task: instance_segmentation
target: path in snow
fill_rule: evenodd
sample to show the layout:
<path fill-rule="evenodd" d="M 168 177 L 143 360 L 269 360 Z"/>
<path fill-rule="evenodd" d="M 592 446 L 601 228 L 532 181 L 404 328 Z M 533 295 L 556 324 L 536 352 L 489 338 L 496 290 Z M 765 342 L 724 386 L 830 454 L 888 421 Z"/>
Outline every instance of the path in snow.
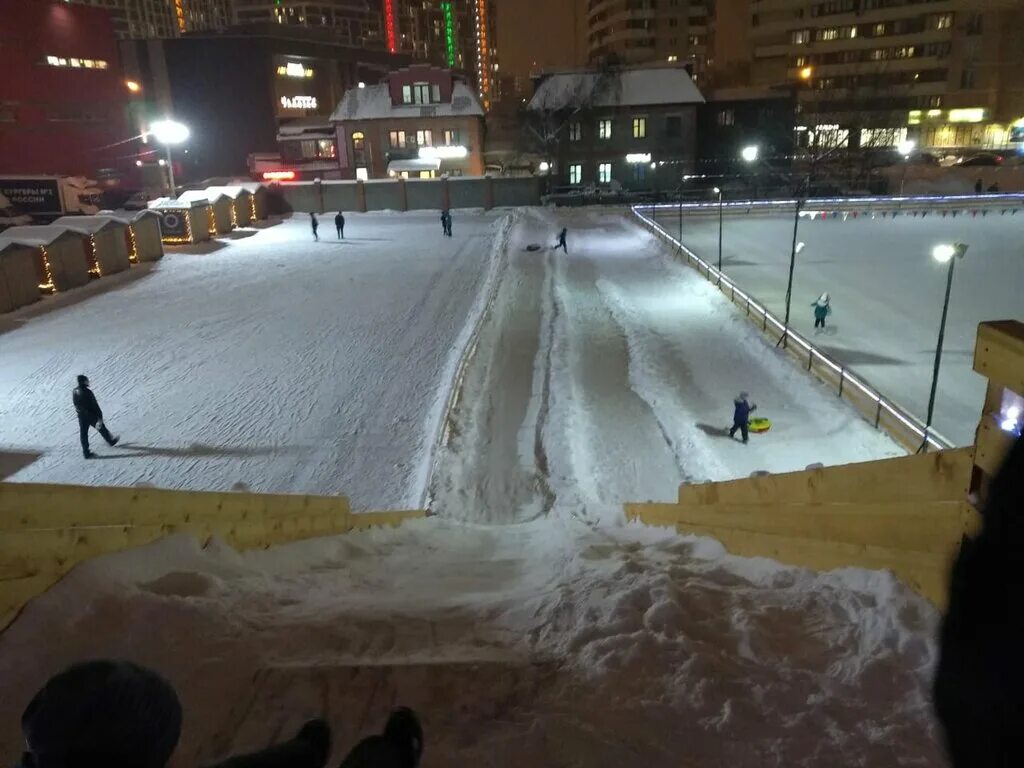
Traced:
<path fill-rule="evenodd" d="M 944 242 L 964 242 L 970 246 L 965 260 L 956 268 L 936 404 L 935 427 L 958 445 L 972 445 L 984 398 L 986 380 L 971 370 L 978 322 L 1000 319 L 1024 319 L 1024 244 L 1024 215 L 999 215 L 998 211 L 985 216 L 878 218 L 800 220 L 798 239 L 807 244 L 795 268 L 792 319 L 795 328 L 923 420 L 926 414 L 947 271 L 930 257 L 932 246 Z M 737 284 L 762 301 L 779 317 L 783 317 L 793 223 L 792 215 L 726 218 L 723 241 L 723 269 Z M 712 216 L 694 216 L 684 219 L 683 243 L 707 261 L 718 260 L 718 220 Z M 815 335 L 811 304 L 824 290 L 832 294 L 834 311 L 826 334 Z M 678 218 L 665 212 L 658 221 L 673 234 L 678 228 Z"/>
<path fill-rule="evenodd" d="M 0 450 L 42 453 L 42 457 L 13 476 L 13 480 L 112 485 L 145 483 L 171 488 L 226 490 L 240 484 L 255 491 L 347 494 L 357 508 L 419 507 L 441 405 L 462 336 L 490 265 L 492 244 L 505 214 L 460 214 L 455 239 L 442 238 L 433 213 L 402 215 L 349 215 L 346 241 L 337 243 L 325 220 L 320 243 L 312 243 L 307 217 L 298 216 L 257 232 L 241 231 L 201 256 L 173 251 L 147 275 L 54 311 L 35 315 L 14 330 L 0 334 Z M 110 450 L 93 434 L 99 460 L 83 462 L 70 397 L 76 373 L 88 373 L 111 427 L 125 442 Z"/>
<path fill-rule="evenodd" d="M 726 300 L 693 271 L 673 261 L 662 243 L 623 215 L 588 211 L 550 213 L 530 210 L 515 225 L 496 294 L 465 377 L 454 438 L 440 454 L 432 488 L 437 512 L 483 523 L 534 519 L 557 504 L 591 511 L 615 509 L 625 500 L 674 499 L 679 482 L 730 479 L 761 470 L 776 472 L 799 470 L 812 463 L 837 464 L 902 454 L 900 449 L 762 339 Z M 775 422 L 771 431 L 744 445 L 728 438 L 734 396 L 747 389 L 763 414 Z M 570 252 L 525 250 L 530 243 L 548 243 L 563 223 L 570 228 Z"/>

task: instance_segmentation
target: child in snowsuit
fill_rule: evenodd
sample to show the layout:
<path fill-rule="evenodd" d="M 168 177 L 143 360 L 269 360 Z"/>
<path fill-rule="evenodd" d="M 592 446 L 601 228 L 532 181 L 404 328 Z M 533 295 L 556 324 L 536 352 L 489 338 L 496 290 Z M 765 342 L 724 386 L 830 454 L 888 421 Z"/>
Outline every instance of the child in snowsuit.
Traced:
<path fill-rule="evenodd" d="M 733 425 L 729 432 L 730 438 L 734 437 L 737 431 L 741 432 L 743 443 L 748 443 L 749 437 L 749 424 L 750 414 L 757 409 L 757 405 L 753 405 L 748 402 L 748 392 L 741 392 L 739 396 L 734 402 L 734 412 Z"/>
<path fill-rule="evenodd" d="M 556 250 L 562 248 L 567 255 L 567 246 L 566 242 L 567 234 L 567 229 L 563 228 L 559 234 L 557 243 L 554 249 Z"/>
<path fill-rule="evenodd" d="M 830 304 L 830 295 L 825 291 L 816 302 L 812 303 L 815 321 L 814 328 L 825 328 L 826 324 L 826 318 L 831 314 L 832 310 Z"/>

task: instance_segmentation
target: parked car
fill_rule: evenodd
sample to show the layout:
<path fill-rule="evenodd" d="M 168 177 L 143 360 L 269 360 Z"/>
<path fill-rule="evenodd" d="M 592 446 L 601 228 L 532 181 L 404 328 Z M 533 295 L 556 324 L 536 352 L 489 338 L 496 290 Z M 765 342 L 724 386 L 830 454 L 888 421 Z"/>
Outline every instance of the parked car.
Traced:
<path fill-rule="evenodd" d="M 122 207 L 126 210 L 136 211 L 134 210 L 146 210 L 151 196 L 144 192 L 137 192 L 124 201 L 121 207 Z"/>
<path fill-rule="evenodd" d="M 993 166 L 997 166 L 1002 164 L 1004 160 L 1003 156 L 990 153 L 981 153 L 975 155 L 966 157 L 961 160 L 959 165 L 964 167 Z"/>

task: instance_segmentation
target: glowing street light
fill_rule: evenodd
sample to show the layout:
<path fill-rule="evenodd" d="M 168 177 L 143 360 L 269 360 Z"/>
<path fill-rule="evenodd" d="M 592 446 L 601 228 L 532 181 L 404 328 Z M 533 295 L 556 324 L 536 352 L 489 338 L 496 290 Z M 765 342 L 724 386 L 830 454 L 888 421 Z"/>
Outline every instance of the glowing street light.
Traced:
<path fill-rule="evenodd" d="M 800 69 L 799 74 L 800 79 L 806 81 L 810 80 L 813 74 L 813 68 L 810 66 L 806 66 Z"/>
<path fill-rule="evenodd" d="M 125 85 L 128 91 L 134 94 L 141 92 L 141 85 L 137 81 L 131 80 L 126 80 Z"/>
<path fill-rule="evenodd" d="M 967 244 L 957 243 L 950 244 L 938 244 L 932 249 L 932 256 L 937 263 L 949 265 L 945 295 L 942 312 L 936 352 L 924 434 L 924 439 L 918 453 L 923 452 L 927 448 L 928 432 L 932 424 L 943 345 L 955 265 L 958 259 L 963 259 L 968 249 Z"/>
<path fill-rule="evenodd" d="M 174 197 L 176 188 L 174 176 L 171 146 L 182 143 L 188 139 L 190 132 L 187 126 L 174 120 L 166 119 L 151 123 L 150 132 L 159 143 L 165 145 L 167 156 L 167 163 L 171 197 Z"/>
<path fill-rule="evenodd" d="M 547 173 L 550 169 L 550 163 L 546 161 L 539 162 L 539 171 L 542 173 Z"/>
<path fill-rule="evenodd" d="M 757 161 L 759 154 L 759 147 L 756 145 L 748 145 L 741 150 L 741 157 L 745 162 L 750 163 Z"/>
<path fill-rule="evenodd" d="M 916 142 L 912 140 L 904 139 L 897 144 L 897 151 L 906 159 L 911 155 L 916 148 Z"/>

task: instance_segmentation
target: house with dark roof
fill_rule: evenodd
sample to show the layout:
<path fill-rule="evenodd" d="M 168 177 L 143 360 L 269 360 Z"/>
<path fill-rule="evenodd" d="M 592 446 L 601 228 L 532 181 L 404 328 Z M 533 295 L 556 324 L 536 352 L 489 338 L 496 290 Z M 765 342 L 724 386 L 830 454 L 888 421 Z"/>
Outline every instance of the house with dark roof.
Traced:
<path fill-rule="evenodd" d="M 621 187 L 632 190 L 664 190 L 677 188 L 683 175 L 694 172 L 697 142 L 697 110 L 705 101 L 686 69 L 678 65 L 654 65 L 650 66 L 547 73 L 535 78 L 535 93 L 528 106 L 531 133 L 535 137 L 556 185 Z"/>
<path fill-rule="evenodd" d="M 485 112 L 477 94 L 463 77 L 449 70 L 426 65 L 415 65 L 392 72 L 378 84 L 365 84 L 347 91 L 331 117 L 337 136 L 338 159 L 343 179 L 404 178 L 432 178 L 442 176 L 481 176 L 484 172 L 483 152 Z"/>

